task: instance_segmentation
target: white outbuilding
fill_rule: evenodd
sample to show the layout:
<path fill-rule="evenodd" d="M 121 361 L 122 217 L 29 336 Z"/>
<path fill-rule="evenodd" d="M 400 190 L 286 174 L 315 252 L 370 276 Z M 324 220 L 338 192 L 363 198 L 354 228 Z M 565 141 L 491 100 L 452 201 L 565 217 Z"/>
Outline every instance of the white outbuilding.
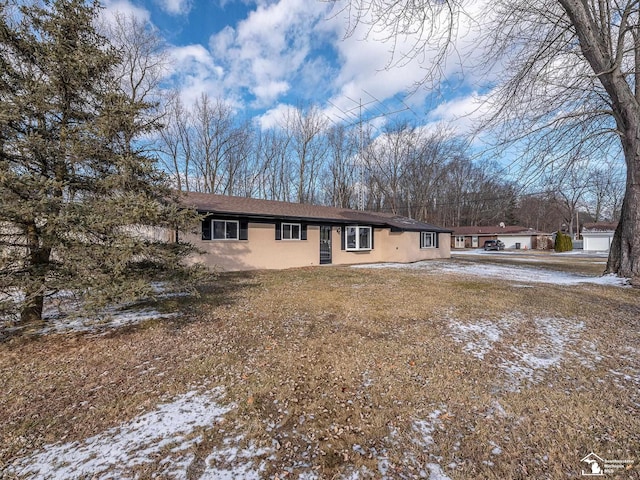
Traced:
<path fill-rule="evenodd" d="M 583 244 L 583 249 L 586 251 L 608 251 L 611 245 L 613 237 L 617 224 L 615 223 L 585 223 L 582 230 Z"/>

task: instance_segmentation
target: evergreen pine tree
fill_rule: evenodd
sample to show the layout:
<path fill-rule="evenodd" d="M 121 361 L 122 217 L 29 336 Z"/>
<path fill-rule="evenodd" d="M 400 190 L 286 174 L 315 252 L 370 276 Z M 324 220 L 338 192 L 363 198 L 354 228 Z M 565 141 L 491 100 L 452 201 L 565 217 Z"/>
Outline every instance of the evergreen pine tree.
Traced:
<path fill-rule="evenodd" d="M 17 312 L 22 323 L 41 322 L 44 298 L 61 291 L 74 292 L 80 297 L 85 308 L 98 308 L 112 302 L 130 301 L 152 294 L 154 280 L 186 282 L 195 278 L 191 269 L 185 267 L 182 261 L 192 250 L 191 245 L 167 242 L 166 233 L 191 228 L 196 214 L 180 209 L 164 175 L 156 167 L 156 160 L 135 147 L 137 138 L 155 126 L 138 120 L 150 106 L 128 98 L 115 80 L 114 72 L 120 61 L 118 54 L 93 27 L 100 6 L 81 0 L 46 0 L 42 3 L 0 2 L 0 310 Z"/>

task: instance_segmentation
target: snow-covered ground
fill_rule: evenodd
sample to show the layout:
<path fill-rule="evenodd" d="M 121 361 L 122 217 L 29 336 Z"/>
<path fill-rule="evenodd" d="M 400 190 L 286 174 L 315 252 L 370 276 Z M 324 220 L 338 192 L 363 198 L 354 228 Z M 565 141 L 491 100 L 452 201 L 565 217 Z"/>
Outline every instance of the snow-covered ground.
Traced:
<path fill-rule="evenodd" d="M 615 286 L 628 286 L 629 280 L 614 275 L 596 276 L 590 276 L 531 267 L 525 267 L 484 263 L 478 264 L 449 261 L 435 261 L 431 260 L 407 264 L 397 263 L 387 263 L 356 265 L 352 268 L 369 268 L 373 269 L 388 268 L 421 270 L 428 274 L 448 273 L 461 274 L 483 278 L 493 278 L 521 283 L 542 283 L 560 285 L 566 285 L 593 284 Z"/>

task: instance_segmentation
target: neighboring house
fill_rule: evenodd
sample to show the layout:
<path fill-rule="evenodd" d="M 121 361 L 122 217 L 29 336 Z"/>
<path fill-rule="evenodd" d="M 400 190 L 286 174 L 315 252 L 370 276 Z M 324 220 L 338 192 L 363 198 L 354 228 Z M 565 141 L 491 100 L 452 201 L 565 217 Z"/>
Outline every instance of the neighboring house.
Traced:
<path fill-rule="evenodd" d="M 585 223 L 582 228 L 583 248 L 586 251 L 608 251 L 612 242 L 613 237 L 615 230 L 617 227 L 617 223 Z"/>
<path fill-rule="evenodd" d="M 183 237 L 204 252 L 192 259 L 210 267 L 233 271 L 257 269 L 278 269 L 325 264 L 351 264 L 385 262 L 398 262 L 405 263 L 431 259 L 450 258 L 450 230 L 441 228 L 396 215 L 284 202 L 189 192 L 183 195 L 183 203 L 205 216 L 199 234 Z"/>
<path fill-rule="evenodd" d="M 504 243 L 506 249 L 547 249 L 552 246 L 551 237 L 549 234 L 538 232 L 529 228 L 518 226 L 500 226 L 468 226 L 453 228 L 451 247 L 456 249 L 471 248 L 482 248 L 486 240 L 499 240 Z"/>

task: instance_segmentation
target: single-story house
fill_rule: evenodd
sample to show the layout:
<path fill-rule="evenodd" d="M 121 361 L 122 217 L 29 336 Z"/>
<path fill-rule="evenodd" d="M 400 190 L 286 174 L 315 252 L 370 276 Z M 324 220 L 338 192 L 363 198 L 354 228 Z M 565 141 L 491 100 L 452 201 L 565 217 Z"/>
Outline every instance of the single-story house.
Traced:
<path fill-rule="evenodd" d="M 192 259 L 210 267 L 233 271 L 259 269 L 279 269 L 326 264 L 354 264 L 384 262 L 397 262 L 406 263 L 432 259 L 450 258 L 450 230 L 396 215 L 249 198 L 189 192 L 182 195 L 182 203 L 204 215 L 199 233 L 186 235 L 183 239 L 195 245 L 203 252 Z"/>
<path fill-rule="evenodd" d="M 497 226 L 466 226 L 453 228 L 451 247 L 456 249 L 471 248 L 482 248 L 486 240 L 499 240 L 504 243 L 506 249 L 537 249 L 541 250 L 552 248 L 551 236 L 545 233 L 539 232 L 529 228 L 518 226 L 506 226 L 501 224 Z"/>
<path fill-rule="evenodd" d="M 583 250 L 588 251 L 608 251 L 612 242 L 615 231 L 617 227 L 617 223 L 585 223 L 582 228 L 583 246 Z"/>

